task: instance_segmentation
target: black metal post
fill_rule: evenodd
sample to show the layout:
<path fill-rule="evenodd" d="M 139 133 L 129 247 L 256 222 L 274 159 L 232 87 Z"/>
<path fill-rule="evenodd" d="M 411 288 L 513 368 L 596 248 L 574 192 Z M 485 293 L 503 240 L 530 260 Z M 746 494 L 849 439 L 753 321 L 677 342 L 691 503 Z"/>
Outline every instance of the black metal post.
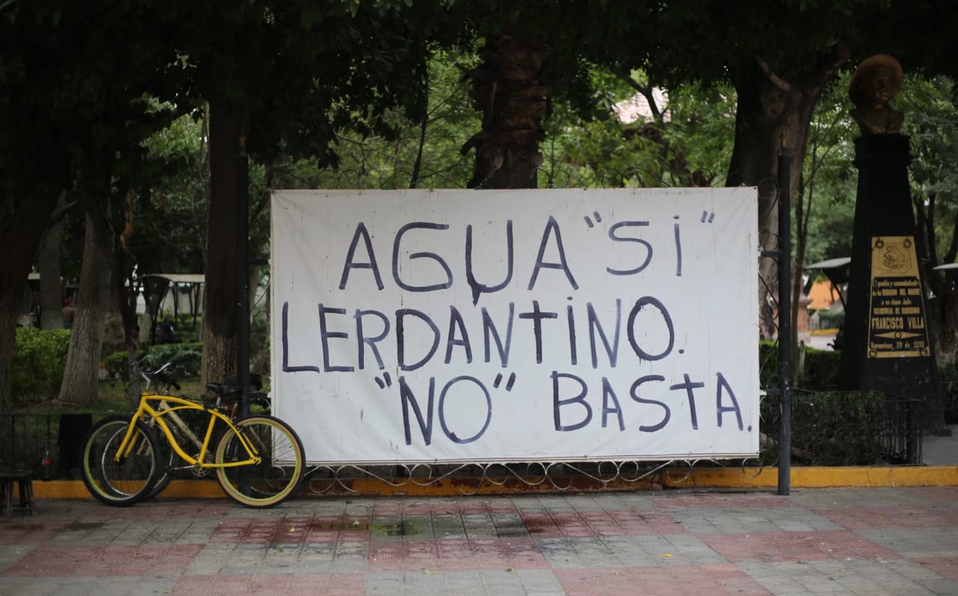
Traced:
<path fill-rule="evenodd" d="M 236 238 L 237 260 L 236 292 L 237 306 L 237 378 L 240 385 L 240 398 L 237 403 L 240 417 L 249 414 L 250 375 L 249 370 L 250 349 L 249 344 L 249 239 L 249 167 L 248 156 L 245 151 L 245 141 L 240 139 L 240 151 L 236 161 Z"/>
<path fill-rule="evenodd" d="M 791 242 L 790 157 L 783 146 L 778 159 L 779 223 L 778 233 L 779 251 L 779 328 L 780 416 L 779 443 L 778 495 L 790 495 L 791 447 L 791 317 Z"/>
<path fill-rule="evenodd" d="M 916 431 L 916 422 L 919 418 L 916 414 L 915 409 L 921 405 L 920 400 L 909 399 L 905 402 L 906 421 L 905 419 L 906 431 L 906 463 L 916 465 L 921 463 L 918 440 L 920 433 Z"/>

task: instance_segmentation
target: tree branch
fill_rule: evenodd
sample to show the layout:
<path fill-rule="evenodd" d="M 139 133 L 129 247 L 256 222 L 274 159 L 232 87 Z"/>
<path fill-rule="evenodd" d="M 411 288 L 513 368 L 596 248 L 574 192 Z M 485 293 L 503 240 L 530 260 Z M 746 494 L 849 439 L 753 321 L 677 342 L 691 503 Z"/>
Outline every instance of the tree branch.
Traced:
<path fill-rule="evenodd" d="M 791 92 L 793 89 L 791 84 L 774 73 L 769 64 L 760 57 L 756 57 L 759 66 L 773 84 L 776 87 L 782 91 L 787 92 Z"/>
<path fill-rule="evenodd" d="M 653 117 L 656 122 L 661 122 L 662 118 L 661 112 L 655 101 L 652 85 L 644 86 L 629 75 L 625 74 L 620 74 L 620 77 L 628 84 L 646 99 Z"/>

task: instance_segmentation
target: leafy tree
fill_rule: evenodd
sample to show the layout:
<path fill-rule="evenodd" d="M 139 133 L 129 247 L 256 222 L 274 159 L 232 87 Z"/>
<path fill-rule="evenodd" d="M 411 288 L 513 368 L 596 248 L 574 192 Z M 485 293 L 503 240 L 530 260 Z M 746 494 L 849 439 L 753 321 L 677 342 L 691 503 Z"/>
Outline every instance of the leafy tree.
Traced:
<path fill-rule="evenodd" d="M 135 103 L 154 82 L 161 65 L 170 62 L 153 38 L 142 34 L 151 20 L 149 15 L 131 14 L 131 7 L 122 5 L 105 14 L 98 3 L 68 4 L 42 0 L 34 3 L 6 2 L 0 9 L 0 53 L 4 58 L 0 73 L 0 125 L 6 131 L 0 143 L 0 157 L 5 175 L 3 186 L 3 242 L 14 238 L 18 247 L 4 251 L 3 275 L 10 275 L 11 283 L 2 286 L 11 293 L 0 298 L 0 371 L 9 370 L 13 318 L 7 297 L 21 292 L 43 228 L 62 190 L 71 188 L 98 230 L 107 230 L 103 200 L 108 197 L 112 167 L 130 145 L 123 140 L 141 133 L 144 120 Z M 94 393 L 102 322 L 94 305 L 100 294 L 94 292 L 78 309 L 68 362 L 67 377 L 83 368 L 82 375 L 71 379 L 70 386 L 82 400 Z M 6 374 L 0 374 L 0 407 L 10 406 L 10 387 Z M 124 52 L 116 52 L 115 43 L 126 38 L 139 40 Z M 70 364 L 90 360 L 92 366 Z M 101 236 L 96 243 L 102 247 L 106 241 Z"/>
<path fill-rule="evenodd" d="M 203 379 L 213 379 L 235 370 L 237 309 L 234 297 L 237 275 L 235 248 L 237 157 L 243 142 L 253 159 L 272 164 L 281 154 L 297 157 L 315 157 L 322 166 L 338 162 L 332 147 L 338 131 L 346 128 L 391 135 L 384 116 L 389 109 L 401 106 L 413 113 L 423 110 L 423 94 L 419 87 L 425 55 L 425 37 L 409 27 L 418 20 L 400 18 L 388 4 L 345 2 L 312 3 L 302 0 L 295 2 L 262 2 L 225 6 L 180 1 L 162 3 L 163 13 L 159 25 L 186 65 L 178 86 L 188 98 L 208 100 L 210 107 L 210 147 L 211 185 L 206 272 Z"/>
<path fill-rule="evenodd" d="M 722 100 L 723 94 L 734 93 L 731 89 L 707 88 L 694 84 L 685 85 L 661 92 L 656 98 L 651 92 L 642 94 L 650 107 L 650 116 L 625 124 L 615 117 L 615 101 L 634 97 L 635 87 L 616 76 L 604 84 L 603 89 L 617 86 L 624 91 L 613 96 L 607 104 L 605 117 L 591 120 L 580 118 L 563 102 L 558 104 L 556 122 L 550 127 L 561 146 L 555 151 L 547 151 L 546 168 L 550 168 L 550 155 L 556 154 L 569 162 L 560 166 L 568 177 L 558 180 L 558 185 L 568 180 L 568 186 L 603 187 L 642 187 L 709 186 L 716 182 L 718 172 L 725 168 L 731 151 L 734 126 L 734 113 L 730 109 L 731 103 Z M 549 173 L 550 186 L 557 185 L 555 173 Z"/>
<path fill-rule="evenodd" d="M 953 91 L 955 87 L 952 78 L 938 78 L 928 79 L 912 78 L 900 106 L 907 112 L 903 131 L 911 136 L 912 162 L 909 169 L 912 183 L 912 196 L 916 213 L 918 248 L 924 268 L 922 273 L 933 295 L 927 319 L 936 343 L 936 354 L 940 365 L 954 365 L 958 360 L 958 275 L 955 271 L 935 271 L 932 267 L 955 262 L 958 255 L 958 149 L 953 141 L 958 135 L 958 106 Z"/>

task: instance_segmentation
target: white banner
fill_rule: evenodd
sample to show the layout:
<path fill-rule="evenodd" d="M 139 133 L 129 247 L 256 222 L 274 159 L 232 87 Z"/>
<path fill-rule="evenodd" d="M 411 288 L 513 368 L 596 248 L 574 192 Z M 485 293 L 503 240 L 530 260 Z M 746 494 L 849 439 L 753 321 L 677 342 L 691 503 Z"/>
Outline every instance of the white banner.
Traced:
<path fill-rule="evenodd" d="M 276 191 L 272 203 L 272 395 L 274 412 L 300 432 L 310 463 L 372 463 L 615 460 L 752 457 L 758 453 L 759 417 L 757 270 L 757 194 L 754 188 L 712 189 L 469 191 Z"/>

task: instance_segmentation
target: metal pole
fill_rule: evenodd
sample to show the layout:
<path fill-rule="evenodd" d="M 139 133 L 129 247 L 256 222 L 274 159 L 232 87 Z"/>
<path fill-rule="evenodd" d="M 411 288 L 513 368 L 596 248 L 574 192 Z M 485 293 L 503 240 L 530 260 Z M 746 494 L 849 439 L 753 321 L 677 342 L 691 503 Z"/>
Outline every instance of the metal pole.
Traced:
<path fill-rule="evenodd" d="M 790 495 L 791 447 L 791 317 L 791 243 L 790 158 L 784 145 L 778 159 L 779 223 L 778 233 L 779 249 L 779 351 L 780 395 L 779 464 L 778 495 Z"/>
<path fill-rule="evenodd" d="M 236 224 L 237 272 L 236 281 L 237 317 L 236 325 L 237 331 L 237 378 L 240 385 L 240 398 L 238 402 L 239 416 L 249 415 L 249 387 L 250 383 L 249 362 L 250 355 L 249 338 L 249 231 L 249 167 L 248 156 L 245 151 L 245 140 L 241 138 L 236 164 L 236 209 L 237 213 Z"/>

